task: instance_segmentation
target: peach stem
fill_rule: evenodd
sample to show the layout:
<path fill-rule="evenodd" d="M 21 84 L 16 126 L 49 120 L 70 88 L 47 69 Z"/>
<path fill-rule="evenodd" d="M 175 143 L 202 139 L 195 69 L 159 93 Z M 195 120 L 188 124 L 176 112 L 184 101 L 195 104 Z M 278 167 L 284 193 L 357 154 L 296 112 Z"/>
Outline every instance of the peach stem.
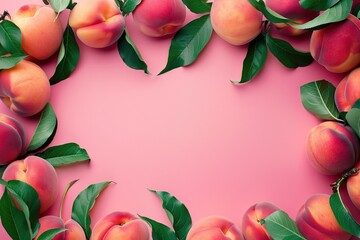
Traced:
<path fill-rule="evenodd" d="M 62 220 L 62 216 L 63 204 L 68 191 L 69 191 L 69 189 L 80 179 L 75 179 L 77 180 L 74 180 L 69 183 L 68 184 L 66 187 L 62 196 L 59 208 L 59 216 Z"/>
<path fill-rule="evenodd" d="M 360 170 L 360 168 L 352 168 L 352 169 L 345 173 L 335 182 L 330 185 L 331 186 L 334 193 L 335 193 L 339 190 L 340 186 L 341 183 L 345 180 L 350 177 L 358 174 Z"/>
<path fill-rule="evenodd" d="M 6 20 L 4 19 L 8 16 L 11 20 L 11 17 L 8 11 L 4 10 L 3 14 L 0 14 L 0 21 Z"/>

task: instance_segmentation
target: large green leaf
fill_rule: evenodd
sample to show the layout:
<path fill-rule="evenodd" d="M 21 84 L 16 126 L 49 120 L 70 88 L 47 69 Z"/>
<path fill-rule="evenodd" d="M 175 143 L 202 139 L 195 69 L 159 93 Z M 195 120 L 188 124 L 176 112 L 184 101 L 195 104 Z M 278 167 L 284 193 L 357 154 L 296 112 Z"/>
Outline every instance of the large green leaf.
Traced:
<path fill-rule="evenodd" d="M 210 19 L 210 15 L 207 14 L 190 22 L 177 32 L 171 42 L 171 45 L 169 50 L 169 54 L 166 67 L 159 73 L 159 75 L 178 67 L 185 66 L 189 65 L 195 61 L 200 53 L 202 51 L 209 41 L 213 32 Z"/>
<path fill-rule="evenodd" d="M 124 15 L 128 15 L 129 14 L 140 4 L 142 0 L 125 0 L 123 5 L 122 6 L 122 12 Z"/>
<path fill-rule="evenodd" d="M 263 13 L 266 18 L 267 19 L 271 22 L 276 23 L 286 23 L 293 22 L 293 20 L 287 18 L 277 13 L 271 9 L 266 6 L 264 1 L 262 0 L 248 0 L 257 10 Z"/>
<path fill-rule="evenodd" d="M 210 12 L 212 5 L 212 3 L 211 2 L 207 2 L 207 0 L 182 0 L 183 2 L 191 12 L 199 14 L 203 13 L 207 13 Z"/>
<path fill-rule="evenodd" d="M 13 67 L 19 62 L 28 56 L 28 55 L 21 53 L 16 53 L 9 56 L 0 56 L 0 70 L 5 69 L 9 69 Z"/>
<path fill-rule="evenodd" d="M 345 116 L 346 120 L 350 126 L 352 128 L 359 138 L 360 138 L 360 109 L 358 108 L 353 108 L 349 110 L 349 111 Z"/>
<path fill-rule="evenodd" d="M 54 239 L 54 237 L 60 233 L 64 232 L 68 229 L 62 228 L 53 228 L 55 229 L 51 229 L 44 232 L 36 239 L 39 240 L 50 240 Z"/>
<path fill-rule="evenodd" d="M 320 1 L 308 0 L 300 0 L 299 2 L 302 7 L 306 9 L 309 9 L 317 11 L 322 11 L 327 9 L 333 6 L 339 2 L 341 0 L 324 0 Z"/>
<path fill-rule="evenodd" d="M 163 224 L 153 220 L 144 216 L 139 216 L 141 219 L 145 221 L 151 226 L 152 230 L 152 240 L 177 240 L 176 236 L 174 231 L 172 230 L 167 226 Z"/>
<path fill-rule="evenodd" d="M 13 54 L 17 53 L 22 54 L 24 53 L 22 49 L 21 42 L 22 37 L 20 29 L 12 22 L 7 20 L 3 20 L 0 24 L 0 45 L 9 53 Z"/>

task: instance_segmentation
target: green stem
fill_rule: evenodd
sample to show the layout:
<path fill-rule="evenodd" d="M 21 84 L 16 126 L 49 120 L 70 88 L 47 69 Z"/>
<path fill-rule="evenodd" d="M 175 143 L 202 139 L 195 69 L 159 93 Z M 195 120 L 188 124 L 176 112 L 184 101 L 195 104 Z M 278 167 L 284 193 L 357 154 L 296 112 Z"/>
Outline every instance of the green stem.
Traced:
<path fill-rule="evenodd" d="M 358 174 L 360 170 L 359 168 L 353 168 L 351 169 L 347 172 L 342 175 L 338 180 L 330 185 L 331 186 L 334 193 L 338 192 L 339 189 L 342 182 L 350 177 Z"/>

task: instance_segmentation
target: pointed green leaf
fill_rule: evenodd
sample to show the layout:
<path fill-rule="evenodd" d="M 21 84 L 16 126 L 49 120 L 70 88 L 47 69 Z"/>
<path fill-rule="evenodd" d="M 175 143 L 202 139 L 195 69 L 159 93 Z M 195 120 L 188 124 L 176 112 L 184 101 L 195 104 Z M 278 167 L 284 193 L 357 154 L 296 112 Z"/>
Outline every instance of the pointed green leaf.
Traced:
<path fill-rule="evenodd" d="M 50 240 L 54 239 L 54 237 L 60 233 L 64 232 L 68 229 L 62 228 L 53 228 L 55 229 L 51 229 L 44 232 L 36 239 L 39 240 Z"/>
<path fill-rule="evenodd" d="M 59 14 L 61 12 L 66 9 L 69 4 L 70 4 L 70 0 L 49 0 L 51 7 L 53 8 L 55 12 Z"/>
<path fill-rule="evenodd" d="M 22 38 L 20 29 L 12 22 L 7 20 L 3 20 L 0 24 L 0 45 L 8 52 L 6 53 L 16 54 L 14 53 L 24 54 L 23 50 L 22 49 L 21 40 Z"/>
<path fill-rule="evenodd" d="M 108 181 L 107 182 L 103 182 L 89 185 L 86 189 L 79 193 L 79 194 L 75 199 L 73 203 L 72 209 L 72 213 L 71 218 L 80 224 L 80 225 L 83 229 L 88 240 L 91 235 L 91 227 L 90 229 L 91 219 L 89 215 L 89 214 L 95 203 L 96 198 L 100 195 L 100 193 L 112 182 Z"/>
<path fill-rule="evenodd" d="M 318 11 L 322 11 L 327 9 L 333 6 L 339 2 L 341 0 L 324 0 L 320 1 L 308 0 L 300 0 L 300 4 L 304 9 L 308 9 Z"/>
<path fill-rule="evenodd" d="M 203 13 L 207 13 L 210 12 L 212 5 L 212 3 L 211 2 L 207 2 L 207 0 L 182 0 L 183 2 L 191 12 L 199 14 Z"/>
<path fill-rule="evenodd" d="M 9 69 L 13 67 L 19 62 L 28 56 L 28 55 L 21 53 L 16 53 L 9 56 L 0 56 L 0 70 L 3 69 Z"/>
<path fill-rule="evenodd" d="M 283 16 L 277 13 L 271 9 L 266 6 L 264 1 L 262 0 L 249 0 L 249 4 L 250 3 L 259 11 L 263 13 L 266 18 L 267 19 L 271 22 L 276 23 L 287 23 L 294 22 L 294 21 Z"/>
<path fill-rule="evenodd" d="M 139 216 L 141 219 L 145 221 L 151 226 L 152 230 L 152 239 L 155 240 L 177 240 L 176 236 L 174 231 L 172 230 L 167 226 L 163 224 L 146 217 L 142 216 Z"/>
<path fill-rule="evenodd" d="M 350 109 L 348 113 L 347 113 L 345 117 L 347 122 L 357 135 L 359 138 L 360 136 L 360 109 L 358 108 L 353 108 L 351 109 Z"/>
<path fill-rule="evenodd" d="M 211 37 L 212 33 L 212 28 L 210 19 L 210 15 L 205 15 L 190 22 L 177 32 L 171 42 L 171 45 L 169 50 L 169 54 L 166 67 L 159 73 L 159 75 L 169 71 L 178 67 L 185 66 L 189 65 L 195 61 L 200 53 L 208 43 Z"/>
<path fill-rule="evenodd" d="M 334 120 L 342 122 L 342 121 L 339 117 L 339 113 L 334 101 L 335 87 L 329 82 L 325 80 L 318 80 L 320 81 L 311 82 L 304 85 L 300 87 L 301 93 L 301 98 L 304 108 L 313 114 L 321 120 Z"/>
<path fill-rule="evenodd" d="M 3 166 L 0 166 L 0 178 L 2 178 L 3 173 L 5 170 L 7 166 L 7 165 Z"/>
<path fill-rule="evenodd" d="M 127 15 L 131 13 L 141 2 L 141 0 L 125 0 L 125 1 L 122 7 L 122 13 L 125 15 Z"/>

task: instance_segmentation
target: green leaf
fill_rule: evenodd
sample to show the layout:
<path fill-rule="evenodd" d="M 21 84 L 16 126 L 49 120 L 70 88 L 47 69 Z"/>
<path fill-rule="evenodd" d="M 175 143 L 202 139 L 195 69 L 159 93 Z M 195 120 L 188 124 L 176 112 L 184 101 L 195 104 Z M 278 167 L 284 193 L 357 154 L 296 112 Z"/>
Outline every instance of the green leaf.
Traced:
<path fill-rule="evenodd" d="M 8 53 L 6 49 L 3 47 L 2 46 L 0 43 L 0 56 L 4 55 Z"/>
<path fill-rule="evenodd" d="M 339 192 L 337 191 L 330 196 L 330 205 L 333 212 L 337 221 L 342 228 L 347 232 L 357 237 L 360 237 L 360 226 L 352 217 L 350 213 L 345 206 L 342 200 Z"/>
<path fill-rule="evenodd" d="M 339 117 L 339 113 L 334 101 L 335 87 L 329 82 L 325 80 L 318 80 L 320 81 L 311 82 L 304 85 L 300 87 L 301 93 L 301 98 L 304 108 L 313 114 L 321 120 L 334 120 L 342 122 L 342 121 Z"/>
<path fill-rule="evenodd" d="M 8 69 L 13 67 L 19 62 L 28 56 L 28 55 L 21 53 L 16 53 L 9 56 L 0 56 L 0 70 L 3 69 Z"/>
<path fill-rule="evenodd" d="M 3 20 L 0 24 L 0 45 L 8 52 L 6 53 L 16 54 L 14 53 L 24 54 L 23 50 L 22 49 L 21 40 L 22 38 L 20 29 L 12 22 L 7 20 Z"/>
<path fill-rule="evenodd" d="M 347 113 L 345 117 L 347 122 L 357 135 L 359 138 L 360 136 L 360 109 L 358 108 L 353 108 L 351 109 L 350 109 L 348 113 Z"/>
<path fill-rule="evenodd" d="M 358 99 L 352 106 L 352 108 L 356 108 L 360 109 L 360 99 Z"/>
<path fill-rule="evenodd" d="M 340 0 L 339 2 L 332 7 L 323 12 L 318 16 L 310 21 L 303 24 L 296 25 L 292 26 L 293 28 L 302 29 L 317 29 L 323 27 L 327 24 L 344 20 L 347 18 L 350 12 L 352 5 L 352 0 Z"/>
<path fill-rule="evenodd" d="M 2 178 L 3 173 L 8 165 L 3 165 L 5 166 L 0 166 L 0 178 Z"/>
<path fill-rule="evenodd" d="M 56 67 L 55 73 L 53 75 L 50 79 L 50 84 L 53 85 L 64 80 L 69 77 L 76 67 L 78 63 L 80 55 L 80 50 L 75 38 L 75 36 L 70 26 L 68 24 L 63 34 L 63 37 L 59 53 L 58 60 Z"/>
<path fill-rule="evenodd" d="M 80 225 L 83 229 L 88 240 L 91 235 L 91 227 L 90 229 L 91 219 L 89 215 L 89 214 L 95 203 L 96 198 L 100 195 L 100 193 L 112 182 L 108 181 L 107 182 L 103 182 L 89 185 L 86 189 L 79 193 L 79 194 L 75 199 L 73 203 L 72 209 L 72 213 L 71 218 L 80 224 Z"/>
<path fill-rule="evenodd" d="M 54 10 L 54 11 L 58 13 L 58 14 L 67 8 L 70 3 L 70 0 L 49 0 L 51 6 Z"/>
<path fill-rule="evenodd" d="M 320 1 L 308 0 L 300 0 L 299 2 L 301 6 L 305 9 L 308 9 L 318 11 L 322 11 L 327 9 L 333 6 L 339 2 L 341 0 L 324 0 Z"/>
<path fill-rule="evenodd" d="M 122 7 L 122 13 L 125 15 L 127 15 L 131 13 L 141 2 L 141 0 L 125 0 L 125 1 Z"/>
<path fill-rule="evenodd" d="M 207 2 L 207 0 L 182 0 L 183 2 L 191 12 L 199 14 L 206 13 L 210 12 L 212 5 L 212 3 L 211 2 Z"/>
<path fill-rule="evenodd" d="M 54 111 L 50 103 L 48 103 L 43 110 L 38 124 L 36 128 L 35 132 L 30 142 L 29 146 L 27 150 L 29 152 L 33 152 L 45 147 L 51 142 L 56 133 L 57 125 L 57 119 Z"/>
<path fill-rule="evenodd" d="M 141 219 L 145 221 L 151 226 L 152 230 L 152 239 L 155 240 L 177 240 L 176 236 L 174 231 L 172 230 L 167 226 L 163 224 L 153 220 L 144 216 L 139 216 Z"/>
<path fill-rule="evenodd" d="M 288 214 L 281 210 L 278 210 L 267 217 L 263 219 L 260 220 L 260 223 L 265 225 L 266 228 L 273 240 L 306 240 L 306 238 L 302 236 L 296 225 L 296 224 L 288 215 Z"/>
<path fill-rule="evenodd" d="M 209 41 L 213 32 L 210 19 L 210 15 L 205 15 L 192 21 L 179 30 L 175 35 L 171 42 L 171 45 L 169 50 L 169 54 L 166 67 L 159 73 L 159 75 L 178 67 L 185 66 L 189 65 L 194 62 L 200 53 L 202 51 Z"/>
<path fill-rule="evenodd" d="M 65 144 L 48 148 L 44 151 L 36 154 L 36 156 L 38 156 L 48 161 L 49 161 L 52 166 L 57 167 L 65 164 L 69 164 L 84 161 L 89 161 L 90 159 L 89 155 L 88 155 L 86 150 L 80 147 L 78 144 L 74 143 L 69 143 Z"/>
<path fill-rule="evenodd" d="M 162 201 L 163 202 L 162 206 L 164 210 L 165 210 L 172 225 L 175 231 L 176 237 L 180 240 L 186 240 L 187 235 L 190 229 L 192 224 L 192 220 L 189 212 L 185 205 L 178 200 L 178 199 L 167 192 L 150 190 L 152 192 L 156 194 Z"/>
<path fill-rule="evenodd" d="M 293 47 L 287 42 L 283 40 L 271 37 L 269 33 L 267 33 L 266 36 L 266 43 L 269 49 L 274 56 L 285 66 L 289 68 L 293 68 L 302 67 L 310 65 L 313 61 L 313 59 L 310 53 L 298 50 Z"/>
<path fill-rule="evenodd" d="M 36 239 L 39 240 L 50 240 L 54 239 L 54 237 L 58 234 L 66 231 L 68 229 L 62 228 L 53 228 L 55 229 L 51 229 L 44 232 Z"/>
<path fill-rule="evenodd" d="M 277 13 L 271 9 L 266 6 L 264 1 L 262 0 L 249 0 L 249 3 L 253 5 L 257 10 L 263 13 L 266 18 L 267 19 L 271 22 L 276 23 L 287 23 L 294 22 L 294 21 L 283 16 Z"/>
<path fill-rule="evenodd" d="M 119 39 L 117 43 L 118 51 L 121 57 L 127 66 L 128 66 L 134 69 L 142 70 L 146 73 L 149 73 L 147 67 L 146 63 L 143 60 L 139 52 L 134 43 L 130 37 L 127 31 L 125 30 L 120 39 Z"/>

